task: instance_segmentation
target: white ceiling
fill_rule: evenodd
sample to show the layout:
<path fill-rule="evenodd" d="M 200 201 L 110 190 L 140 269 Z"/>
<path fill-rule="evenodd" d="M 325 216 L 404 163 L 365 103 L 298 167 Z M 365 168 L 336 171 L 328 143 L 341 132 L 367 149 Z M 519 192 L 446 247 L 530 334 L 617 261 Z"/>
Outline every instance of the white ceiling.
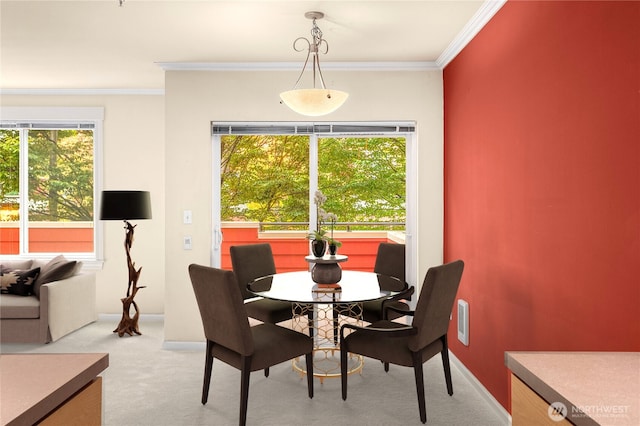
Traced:
<path fill-rule="evenodd" d="M 312 22 L 304 17 L 305 12 L 315 10 L 325 12 L 325 18 L 317 22 L 329 45 L 329 52 L 321 58 L 324 70 L 333 67 L 353 67 L 355 62 L 367 67 L 399 65 L 442 67 L 455 54 L 457 46 L 468 41 L 502 4 L 501 0 L 485 2 L 481 0 L 403 1 L 356 0 L 352 1 L 268 0 L 198 0 L 126 0 L 121 8 L 116 0 L 54 1 L 0 0 L 0 89 L 130 89 L 162 89 L 164 85 L 164 70 L 170 62 L 172 67 L 264 67 L 277 63 L 295 70 L 301 67 L 306 54 L 294 51 L 292 44 L 297 37 L 309 37 Z"/>

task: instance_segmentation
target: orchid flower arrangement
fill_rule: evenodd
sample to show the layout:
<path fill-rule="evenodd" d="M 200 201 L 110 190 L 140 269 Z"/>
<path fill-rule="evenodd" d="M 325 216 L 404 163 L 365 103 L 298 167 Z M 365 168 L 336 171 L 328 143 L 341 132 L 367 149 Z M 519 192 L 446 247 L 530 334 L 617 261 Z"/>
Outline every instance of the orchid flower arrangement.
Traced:
<path fill-rule="evenodd" d="M 334 239 L 334 230 L 335 222 L 336 224 L 338 218 L 336 214 L 332 213 L 327 213 L 326 216 L 326 220 L 330 222 L 331 224 L 331 231 L 330 236 L 327 240 L 330 246 L 331 245 L 336 245 L 334 246 L 339 247 L 343 244 L 339 241 Z"/>
<path fill-rule="evenodd" d="M 311 240 L 326 240 L 326 231 L 322 229 L 322 224 L 326 217 L 327 213 L 322 207 L 325 202 L 327 198 L 321 191 L 317 190 L 314 195 L 314 203 L 316 206 L 316 229 L 308 234 L 307 238 Z"/>
<path fill-rule="evenodd" d="M 314 195 L 314 203 L 316 206 L 316 229 L 308 234 L 307 238 L 311 240 L 321 240 L 328 241 L 328 243 L 339 247 L 341 243 L 333 238 L 333 232 L 335 224 L 338 218 L 334 213 L 326 212 L 323 207 L 322 207 L 328 198 L 319 190 L 317 190 Z M 326 230 L 322 229 L 322 225 L 329 222 L 331 223 L 331 235 L 328 239 L 326 235 Z"/>

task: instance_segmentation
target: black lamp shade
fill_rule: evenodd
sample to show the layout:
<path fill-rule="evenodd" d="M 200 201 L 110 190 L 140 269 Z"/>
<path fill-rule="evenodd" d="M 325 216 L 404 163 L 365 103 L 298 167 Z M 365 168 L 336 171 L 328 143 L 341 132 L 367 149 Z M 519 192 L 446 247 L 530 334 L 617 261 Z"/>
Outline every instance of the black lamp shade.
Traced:
<path fill-rule="evenodd" d="M 152 219 L 151 211 L 150 194 L 148 191 L 103 191 L 101 195 L 101 199 L 100 220 L 122 220 L 145 219 Z"/>

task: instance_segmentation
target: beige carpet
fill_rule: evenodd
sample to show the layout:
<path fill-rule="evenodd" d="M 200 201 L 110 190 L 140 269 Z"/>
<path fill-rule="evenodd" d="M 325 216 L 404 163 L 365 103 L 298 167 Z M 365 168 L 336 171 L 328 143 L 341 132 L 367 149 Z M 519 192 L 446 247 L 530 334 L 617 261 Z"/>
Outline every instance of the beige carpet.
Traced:
<path fill-rule="evenodd" d="M 108 426 L 163 425 L 238 425 L 240 373 L 216 359 L 214 366 L 208 404 L 203 406 L 200 402 L 204 361 L 204 345 L 191 345 L 193 350 L 163 350 L 163 324 L 161 320 L 146 320 L 141 323 L 142 336 L 118 338 L 113 332 L 118 320 L 101 320 L 48 345 L 3 344 L 1 353 L 24 353 L 109 352 L 110 366 L 104 373 L 104 424 Z M 420 425 L 413 373 L 413 369 L 393 366 L 387 374 L 379 361 L 367 359 L 362 373 L 349 376 L 348 401 L 341 401 L 340 379 L 325 379 L 323 385 L 316 379 L 314 399 L 308 399 L 305 380 L 295 373 L 289 362 L 273 367 L 267 379 L 260 371 L 251 375 L 247 425 Z M 441 361 L 438 355 L 424 365 L 428 425 L 456 425 L 495 426 L 508 424 L 503 415 L 484 399 L 453 363 L 452 368 L 454 396 L 447 395 Z"/>

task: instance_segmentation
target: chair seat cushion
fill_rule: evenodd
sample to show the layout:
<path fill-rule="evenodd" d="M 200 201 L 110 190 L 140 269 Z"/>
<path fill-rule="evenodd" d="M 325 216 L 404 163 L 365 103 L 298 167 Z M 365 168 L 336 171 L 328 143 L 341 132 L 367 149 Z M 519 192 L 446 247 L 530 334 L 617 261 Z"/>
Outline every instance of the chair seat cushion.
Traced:
<path fill-rule="evenodd" d="M 244 304 L 248 316 L 264 322 L 272 323 L 276 323 L 287 320 L 292 318 L 292 306 L 290 302 L 279 301 L 268 299 L 259 299 L 257 300 L 250 301 Z"/>
<path fill-rule="evenodd" d="M 301 333 L 269 323 L 264 323 L 251 328 L 254 345 L 254 351 L 252 357 L 250 370 L 253 371 L 261 370 L 266 368 L 286 361 L 301 355 L 311 352 L 313 348 L 313 343 L 310 337 Z M 215 357 L 236 368 L 241 369 L 241 358 L 239 354 L 215 343 L 212 352 Z"/>
<path fill-rule="evenodd" d="M 252 327 L 252 331 L 255 348 L 252 361 L 252 371 L 264 369 L 271 365 L 275 365 L 305 354 L 310 353 L 313 349 L 313 341 L 309 336 L 292 330 L 287 328 L 268 323 Z"/>
<path fill-rule="evenodd" d="M 393 337 L 393 333 L 370 333 L 355 331 L 347 336 L 345 339 L 348 351 L 356 353 L 372 358 L 398 365 L 410 367 L 413 366 L 413 361 L 412 352 L 408 349 L 410 336 Z M 429 345 L 422 351 L 423 361 L 425 361 L 442 350 L 442 343 L 439 339 Z M 406 325 L 390 321 L 378 321 L 368 327 L 377 328 L 390 329 L 406 327 Z"/>

